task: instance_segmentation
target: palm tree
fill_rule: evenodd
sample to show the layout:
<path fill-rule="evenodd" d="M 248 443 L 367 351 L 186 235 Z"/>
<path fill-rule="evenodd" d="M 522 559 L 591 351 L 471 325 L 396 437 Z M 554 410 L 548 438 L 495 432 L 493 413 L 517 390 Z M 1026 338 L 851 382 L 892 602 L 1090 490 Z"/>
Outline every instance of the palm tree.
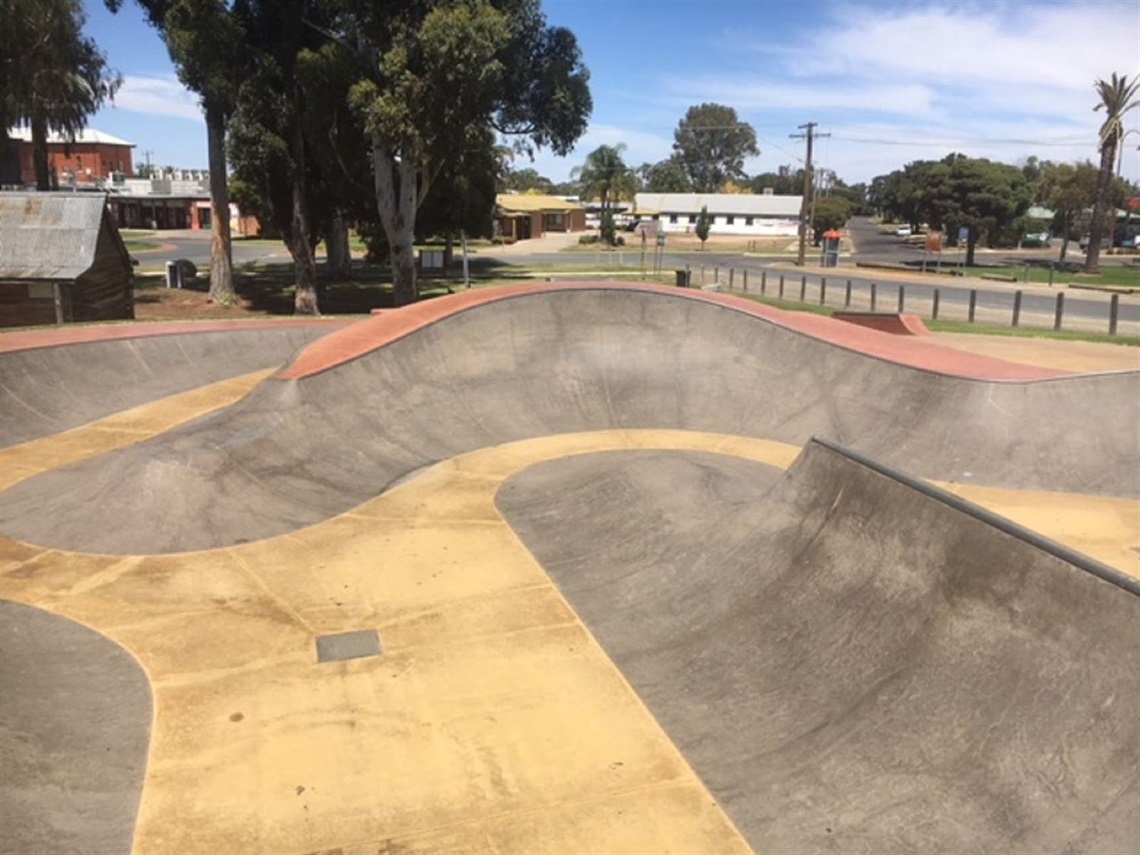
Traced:
<path fill-rule="evenodd" d="M 623 142 L 613 146 L 605 145 L 600 146 L 588 155 L 585 164 L 572 170 L 570 179 L 578 181 L 583 199 L 600 198 L 602 209 L 602 218 L 604 222 L 609 209 L 611 201 L 634 200 L 638 187 L 638 180 L 634 171 L 623 162 L 622 153 L 626 147 Z"/>
<path fill-rule="evenodd" d="M 86 126 L 87 118 L 113 97 L 121 82 L 121 77 L 107 67 L 106 58 L 95 43 L 82 32 L 86 16 L 80 0 L 5 0 L 0 6 L 0 27 L 8 46 L 20 48 L 10 51 L 0 62 L 3 84 L 0 93 L 0 134 L 12 124 L 27 125 L 31 129 L 33 162 L 38 190 L 51 190 L 47 143 L 48 133 L 53 131 L 71 139 Z"/>
<path fill-rule="evenodd" d="M 1106 116 L 1099 133 L 1101 158 L 1096 201 L 1094 205 L 1085 269 L 1086 273 L 1098 273 L 1100 248 L 1109 193 L 1115 174 L 1116 153 L 1124 134 L 1123 115 L 1140 104 L 1136 96 L 1140 86 L 1140 76 L 1133 78 L 1131 82 L 1113 72 L 1109 81 L 1098 79 L 1093 86 L 1102 101 L 1094 106 L 1094 111 L 1105 110 Z M 1110 243 L 1115 224 L 1115 218 L 1110 232 Z"/>

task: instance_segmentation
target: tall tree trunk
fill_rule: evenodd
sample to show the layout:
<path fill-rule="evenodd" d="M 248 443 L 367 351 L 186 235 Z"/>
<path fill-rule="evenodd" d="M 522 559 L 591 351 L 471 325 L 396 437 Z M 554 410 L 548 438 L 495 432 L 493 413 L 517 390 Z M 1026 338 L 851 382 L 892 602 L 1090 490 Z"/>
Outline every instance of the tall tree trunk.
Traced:
<path fill-rule="evenodd" d="M 1063 230 L 1062 241 L 1058 262 L 1062 264 L 1065 260 L 1070 239 L 1069 237 L 1071 228 L 1070 223 L 1070 218 L 1067 214 L 1062 216 L 1062 226 Z"/>
<path fill-rule="evenodd" d="M 348 225 L 342 213 L 338 210 L 331 215 L 326 237 L 327 263 L 330 274 L 337 279 L 347 279 L 351 274 L 351 257 L 348 233 Z"/>
<path fill-rule="evenodd" d="M 37 191 L 48 191 L 52 189 L 49 165 L 47 138 L 48 131 L 46 118 L 42 116 L 33 116 L 31 123 L 33 165 Z"/>
<path fill-rule="evenodd" d="M 1096 199 L 1094 205 L 1084 272 L 1092 274 L 1099 273 L 1099 258 L 1108 198 L 1108 193 L 1114 174 L 1116 147 L 1115 137 L 1111 137 L 1102 144 L 1100 168 Z M 1113 227 L 1110 231 L 1110 248 L 1112 232 L 1115 226 L 1115 217 L 1113 217 Z"/>
<path fill-rule="evenodd" d="M 418 297 L 414 259 L 414 227 L 417 202 L 416 167 L 409 157 L 403 157 L 398 164 L 393 154 L 378 134 L 372 134 L 372 155 L 375 191 L 379 218 L 389 242 L 391 268 L 394 287 L 394 306 L 402 306 L 415 302 Z"/>
<path fill-rule="evenodd" d="M 211 251 L 209 299 L 216 304 L 230 306 L 236 303 L 233 275 L 228 184 L 224 146 L 226 119 L 222 111 L 206 107 L 206 115 L 208 146 L 208 165 L 210 177 L 211 215 Z"/>
<path fill-rule="evenodd" d="M 974 265 L 975 255 L 975 250 L 978 238 L 977 230 L 974 226 L 970 226 L 967 239 L 967 247 L 965 265 L 969 267 Z"/>
<path fill-rule="evenodd" d="M 292 190 L 292 213 L 289 233 L 286 238 L 286 243 L 294 262 L 296 283 L 294 310 L 296 314 L 320 315 L 317 292 L 317 280 L 314 254 L 310 235 L 307 200 L 306 159 L 304 137 L 304 132 L 299 120 L 302 113 L 298 104 L 290 148 L 292 162 L 291 176 Z"/>

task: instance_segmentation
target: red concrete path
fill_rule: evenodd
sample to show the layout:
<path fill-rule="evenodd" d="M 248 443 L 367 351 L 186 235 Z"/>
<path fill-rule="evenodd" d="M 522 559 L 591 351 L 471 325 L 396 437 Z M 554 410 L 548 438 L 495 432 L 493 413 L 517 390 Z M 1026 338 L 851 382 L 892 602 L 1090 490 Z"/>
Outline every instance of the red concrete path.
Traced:
<path fill-rule="evenodd" d="M 928 342 L 888 334 L 804 312 L 790 312 L 729 295 L 651 285 L 591 282 L 587 283 L 549 283 L 475 290 L 419 303 L 394 311 L 381 313 L 325 337 L 306 348 L 291 365 L 276 376 L 282 380 L 303 378 L 328 370 L 402 338 L 422 328 L 470 308 L 542 292 L 593 290 L 618 290 L 652 292 L 676 298 L 708 302 L 763 319 L 781 327 L 866 355 L 922 370 L 961 378 L 997 381 L 1028 381 L 1067 376 L 1069 372 L 1015 363 L 961 351 Z"/>

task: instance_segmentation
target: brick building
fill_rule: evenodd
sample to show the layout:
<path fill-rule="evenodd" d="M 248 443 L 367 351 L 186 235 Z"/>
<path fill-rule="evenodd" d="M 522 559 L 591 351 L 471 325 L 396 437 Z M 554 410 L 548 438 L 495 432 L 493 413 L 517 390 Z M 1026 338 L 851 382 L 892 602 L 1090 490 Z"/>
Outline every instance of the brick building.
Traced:
<path fill-rule="evenodd" d="M 100 180 L 110 180 L 116 172 L 127 178 L 134 177 L 132 149 L 134 144 L 100 131 L 84 128 L 72 141 L 57 133 L 48 133 L 49 168 L 53 170 L 61 187 L 96 183 Z M 32 152 L 31 130 L 27 128 L 15 128 L 8 131 L 10 151 L 9 155 L 19 166 L 19 184 L 34 186 L 35 180 Z"/>

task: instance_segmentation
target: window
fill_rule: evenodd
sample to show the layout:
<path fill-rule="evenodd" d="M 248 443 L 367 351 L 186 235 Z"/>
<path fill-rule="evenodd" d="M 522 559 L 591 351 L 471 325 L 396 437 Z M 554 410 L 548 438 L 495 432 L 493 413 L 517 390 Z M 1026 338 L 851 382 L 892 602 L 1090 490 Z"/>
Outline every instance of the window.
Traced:
<path fill-rule="evenodd" d="M 697 216 L 695 215 L 689 215 L 688 218 L 688 223 L 691 224 L 695 224 L 697 220 Z"/>
<path fill-rule="evenodd" d="M 753 226 L 754 222 L 754 217 L 750 216 L 748 216 L 745 221 L 745 225 L 748 226 Z"/>
<path fill-rule="evenodd" d="M 734 225 L 735 217 L 730 215 L 725 217 L 725 225 Z"/>
<path fill-rule="evenodd" d="M 669 220 L 670 224 L 677 224 L 678 222 L 678 215 L 674 214 L 670 214 Z"/>

